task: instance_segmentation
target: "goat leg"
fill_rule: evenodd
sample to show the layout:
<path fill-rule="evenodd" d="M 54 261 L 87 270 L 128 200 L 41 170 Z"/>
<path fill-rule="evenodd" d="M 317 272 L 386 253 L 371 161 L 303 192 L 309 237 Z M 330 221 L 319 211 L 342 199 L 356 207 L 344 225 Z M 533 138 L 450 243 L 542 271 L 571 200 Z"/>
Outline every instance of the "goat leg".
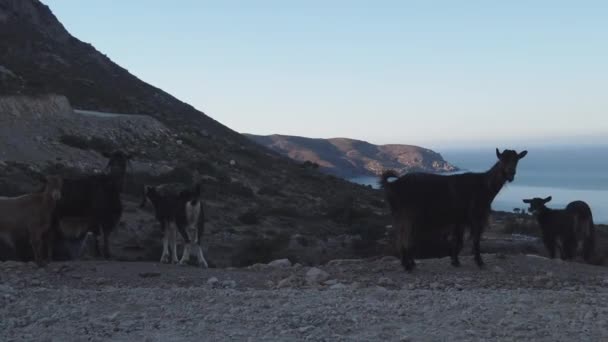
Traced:
<path fill-rule="evenodd" d="M 182 257 L 179 262 L 180 265 L 187 265 L 189 261 L 191 254 L 191 249 L 192 245 L 191 240 L 189 236 L 189 232 L 186 229 L 183 224 L 177 224 L 177 228 L 184 241 L 184 248 L 183 252 Z"/>
<path fill-rule="evenodd" d="M 169 234 L 168 230 L 167 225 L 165 222 L 161 222 L 161 227 L 163 234 L 163 250 L 160 261 L 162 263 L 168 263 L 169 261 L 169 243 L 168 238 L 169 240 Z"/>
<path fill-rule="evenodd" d="M 106 259 L 110 259 L 111 257 L 110 249 L 109 244 L 110 230 L 108 229 L 104 229 L 103 235 L 104 241 L 104 258 Z"/>
<path fill-rule="evenodd" d="M 464 227 L 460 225 L 455 225 L 453 232 L 452 246 L 451 257 L 451 265 L 458 268 L 461 264 L 459 260 L 459 252 L 461 251 L 463 243 Z"/>
<path fill-rule="evenodd" d="M 170 230 L 171 254 L 171 259 L 173 264 L 177 264 L 178 263 L 177 250 L 176 236 L 177 234 L 175 226 L 171 225 L 170 224 L 169 232 Z"/>
<path fill-rule="evenodd" d="M 195 240 L 193 243 L 198 250 L 197 252 L 199 265 L 200 265 L 204 268 L 208 268 L 208 264 L 203 254 L 203 251 L 201 243 L 202 239 L 201 238 L 202 232 L 202 228 L 199 227 L 196 231 L 195 236 Z"/>
<path fill-rule="evenodd" d="M 43 257 L 43 240 L 40 232 L 31 232 L 30 242 L 33 250 L 34 258 L 35 263 L 40 267 L 42 267 L 46 264 Z"/>
<path fill-rule="evenodd" d="M 479 268 L 481 268 L 484 266 L 484 262 L 481 256 L 480 247 L 480 242 L 482 230 L 482 226 L 477 224 L 472 227 L 473 239 L 473 246 L 472 251 L 474 255 L 474 259 Z"/>

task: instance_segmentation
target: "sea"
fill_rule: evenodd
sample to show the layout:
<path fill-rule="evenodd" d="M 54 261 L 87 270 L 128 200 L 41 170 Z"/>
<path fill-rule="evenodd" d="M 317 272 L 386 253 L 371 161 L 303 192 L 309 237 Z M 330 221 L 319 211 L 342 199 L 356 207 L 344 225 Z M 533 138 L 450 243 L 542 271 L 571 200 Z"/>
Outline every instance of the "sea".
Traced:
<path fill-rule="evenodd" d="M 528 155 L 519 162 L 515 179 L 512 183 L 507 183 L 492 203 L 493 210 L 510 211 L 527 208 L 522 199 L 527 198 L 552 196 L 552 201 L 547 204 L 550 208 L 563 208 L 573 200 L 583 200 L 590 205 L 596 223 L 608 224 L 608 146 L 562 146 L 560 147 L 548 147 L 528 148 Z M 479 150 L 478 149 L 453 149 L 437 150 L 447 161 L 465 171 L 482 172 L 490 168 L 496 161 L 495 150 Z M 368 185 L 378 188 L 378 177 L 357 177 L 350 180 L 356 183 Z"/>

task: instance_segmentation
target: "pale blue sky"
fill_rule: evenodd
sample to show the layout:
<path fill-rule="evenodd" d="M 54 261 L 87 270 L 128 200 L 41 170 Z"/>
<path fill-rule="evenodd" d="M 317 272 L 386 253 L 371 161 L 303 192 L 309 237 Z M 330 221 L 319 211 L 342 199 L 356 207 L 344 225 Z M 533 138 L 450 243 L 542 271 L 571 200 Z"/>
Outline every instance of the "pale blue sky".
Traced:
<path fill-rule="evenodd" d="M 434 147 L 449 147 L 490 143 L 506 147 L 532 143 L 608 142 L 608 1 L 315 1 L 86 0 L 44 0 L 72 34 L 96 48 L 143 80 L 167 91 L 237 131 L 260 134 L 278 133 L 316 137 L 353 137 L 379 143 L 411 143 Z"/>

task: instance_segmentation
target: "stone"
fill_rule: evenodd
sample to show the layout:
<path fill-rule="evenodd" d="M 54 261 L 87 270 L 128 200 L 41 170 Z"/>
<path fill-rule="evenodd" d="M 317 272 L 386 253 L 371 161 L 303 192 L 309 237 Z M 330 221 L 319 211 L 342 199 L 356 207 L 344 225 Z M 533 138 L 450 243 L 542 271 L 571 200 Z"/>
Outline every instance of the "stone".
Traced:
<path fill-rule="evenodd" d="M 505 273 L 504 269 L 502 267 L 498 266 L 494 266 L 493 268 L 493 272 L 501 274 Z"/>
<path fill-rule="evenodd" d="M 222 281 L 221 284 L 222 287 L 228 289 L 234 289 L 238 286 L 237 285 L 236 281 L 232 280 L 225 280 L 227 281 Z"/>
<path fill-rule="evenodd" d="M 292 266 L 292 262 L 287 259 L 278 259 L 280 260 L 275 260 L 269 263 L 268 264 L 269 267 L 284 268 L 288 268 Z"/>
<path fill-rule="evenodd" d="M 310 285 L 320 284 L 321 283 L 329 279 L 329 277 L 330 277 L 328 273 L 318 268 L 314 267 L 313 266 L 306 274 L 306 282 Z"/>
<path fill-rule="evenodd" d="M 141 272 L 143 273 L 139 273 L 139 277 L 143 278 L 147 278 L 160 277 L 161 273 L 159 272 Z"/>
<path fill-rule="evenodd" d="M 328 266 L 340 266 L 356 264 L 362 263 L 364 261 L 361 259 L 335 259 L 337 260 L 332 260 L 327 263 Z"/>
<path fill-rule="evenodd" d="M 278 282 L 277 287 L 277 288 L 281 289 L 282 288 L 288 288 L 293 286 L 295 281 L 295 276 L 292 275 Z"/>
<path fill-rule="evenodd" d="M 396 285 L 394 281 L 391 279 L 387 277 L 382 277 L 378 279 L 377 284 L 381 286 L 394 286 Z"/>
<path fill-rule="evenodd" d="M 341 283 L 336 283 L 338 284 L 335 284 L 329 287 L 329 289 L 334 290 L 342 290 L 347 288 L 347 286 Z"/>
<path fill-rule="evenodd" d="M 216 277 L 212 277 L 207 280 L 207 284 L 213 288 L 216 288 L 218 286 L 219 282 L 219 281 Z"/>

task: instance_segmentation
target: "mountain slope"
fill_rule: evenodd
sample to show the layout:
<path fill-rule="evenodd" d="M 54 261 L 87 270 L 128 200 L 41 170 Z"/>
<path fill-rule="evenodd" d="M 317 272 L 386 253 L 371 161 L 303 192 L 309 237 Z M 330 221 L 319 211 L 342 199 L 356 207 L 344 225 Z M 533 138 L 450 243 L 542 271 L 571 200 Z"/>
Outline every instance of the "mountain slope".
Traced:
<path fill-rule="evenodd" d="M 396 169 L 401 173 L 411 171 L 442 172 L 454 171 L 458 169 L 444 160 L 441 155 L 431 150 L 416 146 L 408 145 L 374 145 L 364 141 L 343 138 L 323 139 L 316 139 L 292 136 L 277 135 L 261 136 L 246 134 L 249 138 L 264 146 L 272 149 L 295 160 L 302 162 L 308 161 L 319 164 L 322 169 L 330 173 L 343 177 L 369 176 L 381 174 L 384 169 Z"/>
<path fill-rule="evenodd" d="M 205 244 L 211 263 L 220 266 L 250 264 L 288 255 L 296 262 L 317 263 L 333 258 L 348 257 L 378 251 L 377 240 L 383 236 L 387 218 L 380 193 L 315 171 L 302 169 L 294 162 L 251 141 L 163 91 L 143 82 L 88 44 L 70 35 L 47 6 L 36 0 L 0 0 L 0 112 L 7 126 L 0 132 L 0 146 L 11 147 L 0 151 L 0 195 L 12 195 L 36 189 L 39 175 L 48 173 L 91 172 L 102 167 L 105 160 L 98 152 L 107 147 L 127 149 L 135 156 L 126 186 L 125 211 L 113 245 L 113 253 L 121 258 L 132 260 L 157 260 L 161 241 L 158 226 L 151 212 L 137 208 L 143 185 L 177 181 L 202 183 L 206 217 Z M 358 229 L 378 230 L 373 241 L 362 243 Z"/>

